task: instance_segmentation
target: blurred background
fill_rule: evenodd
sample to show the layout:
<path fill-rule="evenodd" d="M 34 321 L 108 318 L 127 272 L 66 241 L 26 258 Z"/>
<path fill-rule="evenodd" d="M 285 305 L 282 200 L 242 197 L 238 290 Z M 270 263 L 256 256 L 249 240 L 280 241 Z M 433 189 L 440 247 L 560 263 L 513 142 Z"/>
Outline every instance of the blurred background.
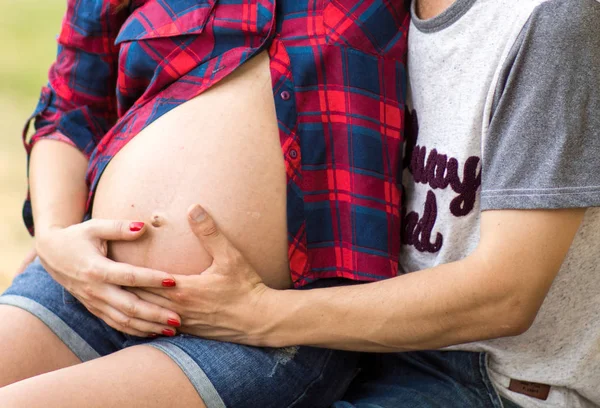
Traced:
<path fill-rule="evenodd" d="M 54 58 L 56 50 L 56 37 L 59 33 L 62 16 L 66 7 L 66 0 L 0 0 L 0 100 L 0 210 L 2 214 L 0 226 L 0 293 L 7 287 L 23 258 L 32 246 L 32 241 L 21 219 L 21 206 L 26 193 L 26 159 L 21 140 L 21 134 L 24 123 L 35 107 L 41 87 L 46 83 L 47 71 Z"/>

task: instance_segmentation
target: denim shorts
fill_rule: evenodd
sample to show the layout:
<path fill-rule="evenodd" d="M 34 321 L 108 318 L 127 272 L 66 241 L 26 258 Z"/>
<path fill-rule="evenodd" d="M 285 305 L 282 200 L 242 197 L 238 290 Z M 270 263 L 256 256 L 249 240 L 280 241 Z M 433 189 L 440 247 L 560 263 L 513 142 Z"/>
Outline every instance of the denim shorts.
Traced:
<path fill-rule="evenodd" d="M 154 339 L 131 336 L 113 329 L 92 314 L 76 299 L 51 278 L 37 259 L 20 275 L 0 298 L 0 304 L 12 305 L 30 312 L 41 320 L 84 362 L 136 345 L 148 345 L 160 350 L 174 360 L 187 376 L 208 408 L 219 407 L 230 407 L 241 408 L 328 407 L 343 395 L 352 380 L 358 372 L 359 354 L 355 353 L 308 347 L 291 347 L 280 349 L 252 347 L 224 342 L 213 341 L 183 334 L 172 337 L 161 337 Z M 332 281 L 319 281 L 311 287 L 344 283 Z"/>
<path fill-rule="evenodd" d="M 290 347 L 282 349 L 258 348 L 223 342 L 217 342 L 183 334 L 177 336 L 152 339 L 130 336 L 113 329 L 87 311 L 83 305 L 49 276 L 37 259 L 20 275 L 0 298 L 0 303 L 16 306 L 28 311 L 40 319 L 84 362 L 136 345 L 148 345 L 161 350 L 178 364 L 199 393 L 207 407 L 260 408 L 310 407 L 357 408 L 519 408 L 515 404 L 499 398 L 488 376 L 485 354 L 459 351 L 429 351 L 387 354 L 363 354 L 306 347 Z M 307 288 L 344 285 L 355 283 L 341 279 L 330 279 L 317 282 Z"/>

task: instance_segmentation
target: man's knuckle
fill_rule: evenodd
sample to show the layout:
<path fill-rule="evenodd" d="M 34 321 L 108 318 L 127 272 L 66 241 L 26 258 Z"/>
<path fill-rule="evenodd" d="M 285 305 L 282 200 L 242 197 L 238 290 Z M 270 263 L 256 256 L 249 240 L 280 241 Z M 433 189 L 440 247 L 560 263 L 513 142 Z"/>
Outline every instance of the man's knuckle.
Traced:
<path fill-rule="evenodd" d="M 82 270 L 83 274 L 89 279 L 102 282 L 106 282 L 106 273 L 103 269 L 98 261 L 90 261 Z"/>
<path fill-rule="evenodd" d="M 108 283 L 110 279 L 110 275 L 108 271 L 96 263 L 87 270 L 86 275 L 92 280 L 98 282 L 104 283 Z"/>
<path fill-rule="evenodd" d="M 76 275 L 84 275 L 92 277 L 95 271 L 95 267 L 96 265 L 94 261 L 89 261 L 76 270 Z"/>
<path fill-rule="evenodd" d="M 99 270 L 97 274 L 98 280 L 102 282 L 103 283 L 112 283 L 112 274 L 107 270 Z"/>
<path fill-rule="evenodd" d="M 87 284 L 83 286 L 82 290 L 85 295 L 89 298 L 92 298 L 96 296 L 96 292 L 94 286 L 92 285 Z"/>

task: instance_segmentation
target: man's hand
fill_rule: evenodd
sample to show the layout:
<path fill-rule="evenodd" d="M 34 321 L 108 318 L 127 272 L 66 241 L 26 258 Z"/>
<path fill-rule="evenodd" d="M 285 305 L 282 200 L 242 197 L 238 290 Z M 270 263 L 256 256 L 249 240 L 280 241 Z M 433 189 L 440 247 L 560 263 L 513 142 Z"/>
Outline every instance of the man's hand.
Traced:
<path fill-rule="evenodd" d="M 188 220 L 191 228 L 213 259 L 212 265 L 199 275 L 174 275 L 177 282 L 177 288 L 170 289 L 150 288 L 129 288 L 128 290 L 142 299 L 178 313 L 182 319 L 182 326 L 179 331 L 201 337 L 258 346 L 264 345 L 262 335 L 266 329 L 262 324 L 269 319 L 263 319 L 268 312 L 267 301 L 268 294 L 275 291 L 267 287 L 254 269 L 218 228 L 212 218 L 199 206 L 195 205 L 188 211 Z"/>

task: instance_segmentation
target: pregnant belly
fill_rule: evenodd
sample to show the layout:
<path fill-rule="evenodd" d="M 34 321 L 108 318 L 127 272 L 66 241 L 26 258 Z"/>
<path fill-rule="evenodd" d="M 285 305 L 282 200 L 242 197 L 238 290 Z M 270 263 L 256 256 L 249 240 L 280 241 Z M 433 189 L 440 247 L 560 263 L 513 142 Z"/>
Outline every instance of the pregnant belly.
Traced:
<path fill-rule="evenodd" d="M 194 99 L 183 104 L 159 118 L 130 141 L 111 161 L 101 177 L 93 202 L 92 218 L 138 220 L 148 224 L 144 237 L 135 242 L 109 242 L 109 257 L 118 261 L 161 270 L 176 274 L 198 274 L 211 265 L 212 259 L 189 228 L 186 211 L 191 204 L 199 203 L 213 216 L 222 231 L 243 253 L 269 286 L 283 288 L 290 286 L 287 252 L 286 195 L 286 177 L 273 100 L 268 56 L 264 53 L 255 57 L 219 84 Z"/>

